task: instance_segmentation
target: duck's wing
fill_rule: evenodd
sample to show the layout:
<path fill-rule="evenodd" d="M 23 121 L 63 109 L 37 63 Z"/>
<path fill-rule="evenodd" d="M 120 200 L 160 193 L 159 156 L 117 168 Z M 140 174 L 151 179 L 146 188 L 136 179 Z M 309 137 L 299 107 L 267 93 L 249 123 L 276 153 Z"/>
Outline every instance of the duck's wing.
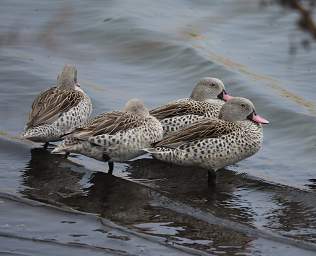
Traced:
<path fill-rule="evenodd" d="M 121 131 L 126 131 L 130 129 L 136 128 L 144 124 L 144 119 L 138 116 L 131 113 L 125 112 L 114 111 L 112 112 L 104 113 L 97 116 L 89 121 L 82 127 L 75 129 L 70 135 L 83 140 L 87 139 L 90 137 L 104 134 L 113 135 Z"/>
<path fill-rule="evenodd" d="M 176 116 L 189 115 L 199 115 L 203 116 L 207 111 L 209 111 L 210 104 L 206 102 L 198 102 L 191 100 L 188 100 L 184 101 L 176 101 L 162 106 L 154 109 L 150 111 L 150 114 L 157 118 L 159 120 Z"/>
<path fill-rule="evenodd" d="M 154 144 L 154 146 L 177 147 L 181 145 L 189 143 L 193 141 L 211 138 L 217 138 L 221 136 L 226 135 L 235 131 L 239 128 L 236 124 L 217 119 L 208 119 L 201 121 L 197 122 L 190 126 L 186 128 L 182 129 L 167 136 L 162 140 Z"/>
<path fill-rule="evenodd" d="M 32 105 L 32 109 L 29 115 L 29 117 L 26 125 L 27 129 L 37 126 L 45 124 L 50 124 L 57 120 L 61 114 L 68 111 L 72 108 L 78 105 L 81 100 L 83 100 L 84 96 L 81 91 L 71 90 L 61 90 L 56 87 L 54 87 L 43 92 L 37 96 Z"/>

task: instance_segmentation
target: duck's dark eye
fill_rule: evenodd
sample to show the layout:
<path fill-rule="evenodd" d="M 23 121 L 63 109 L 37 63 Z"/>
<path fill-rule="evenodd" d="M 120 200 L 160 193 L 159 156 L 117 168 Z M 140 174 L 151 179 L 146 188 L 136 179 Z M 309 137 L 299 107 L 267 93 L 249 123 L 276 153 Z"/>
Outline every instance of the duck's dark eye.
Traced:
<path fill-rule="evenodd" d="M 242 109 L 243 108 L 246 108 L 246 105 L 245 104 L 241 104 Z"/>
<path fill-rule="evenodd" d="M 217 85 L 215 83 L 211 83 L 211 86 L 214 87 Z"/>

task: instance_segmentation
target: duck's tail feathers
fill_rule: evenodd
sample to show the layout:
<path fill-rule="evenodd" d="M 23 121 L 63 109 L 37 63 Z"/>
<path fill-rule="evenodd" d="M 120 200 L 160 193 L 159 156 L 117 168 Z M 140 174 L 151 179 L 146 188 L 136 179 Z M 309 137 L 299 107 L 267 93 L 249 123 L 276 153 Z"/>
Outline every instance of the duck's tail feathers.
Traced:
<path fill-rule="evenodd" d="M 73 133 L 71 132 L 69 132 L 64 134 L 60 137 L 63 139 L 64 139 Z"/>
<path fill-rule="evenodd" d="M 68 149 L 64 144 L 61 144 L 57 146 L 50 152 L 56 154 L 61 154 L 66 153 L 68 152 L 67 148 Z"/>
<path fill-rule="evenodd" d="M 59 145 L 52 150 L 51 153 L 58 154 L 62 154 L 69 153 L 73 151 L 73 146 L 75 145 L 69 145 L 61 144 Z"/>
<path fill-rule="evenodd" d="M 29 130 L 28 130 L 22 133 L 21 136 L 24 140 L 25 139 L 35 142 L 43 142 L 43 138 L 45 138 L 45 134 L 42 133 L 38 131 L 31 129 Z"/>
<path fill-rule="evenodd" d="M 74 150 L 74 146 L 76 146 L 78 142 L 79 141 L 73 138 L 66 138 L 64 141 L 52 150 L 52 153 L 59 154 L 66 153 L 70 153 Z"/>
<path fill-rule="evenodd" d="M 158 151 L 154 148 L 145 148 L 142 150 L 148 153 L 154 154 L 160 152 Z"/>

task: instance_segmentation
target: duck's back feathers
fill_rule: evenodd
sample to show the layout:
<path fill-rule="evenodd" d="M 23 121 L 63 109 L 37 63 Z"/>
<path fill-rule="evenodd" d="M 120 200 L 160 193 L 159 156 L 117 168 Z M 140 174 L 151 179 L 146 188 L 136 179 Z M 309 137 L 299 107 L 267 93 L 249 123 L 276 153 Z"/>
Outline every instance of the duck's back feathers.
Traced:
<path fill-rule="evenodd" d="M 83 140 L 87 139 L 90 137 L 96 136 L 104 134 L 113 135 L 121 131 L 126 131 L 130 129 L 136 128 L 144 124 L 145 122 L 144 118 L 140 118 L 140 117 L 134 114 L 126 112 L 115 111 L 101 114 L 87 122 L 85 126 L 78 128 L 71 133 L 71 136 Z"/>
<path fill-rule="evenodd" d="M 39 95 L 37 97 L 34 101 L 32 105 L 32 109 L 29 115 L 28 121 L 26 125 L 26 129 L 46 124 L 50 124 L 57 120 L 60 116 L 62 114 L 68 111 L 72 108 L 76 106 L 83 100 L 84 96 L 82 92 L 75 90 L 62 90 L 55 87 L 50 88 L 50 89 L 43 92 Z"/>
<path fill-rule="evenodd" d="M 150 114 L 157 118 L 159 120 L 160 120 L 177 116 L 190 115 L 197 115 L 204 116 L 206 112 L 210 111 L 211 104 L 207 102 L 200 102 L 192 100 L 188 100 L 184 101 L 185 100 L 180 100 L 165 105 L 157 108 L 150 111 Z"/>
<path fill-rule="evenodd" d="M 237 129 L 238 125 L 233 123 L 229 123 L 222 120 L 216 119 L 207 119 L 194 124 L 193 125 L 173 133 L 167 136 L 162 140 L 154 144 L 154 146 L 163 147 L 177 147 L 183 144 L 189 143 L 193 141 L 211 138 L 217 138 L 224 135 L 231 133 Z"/>

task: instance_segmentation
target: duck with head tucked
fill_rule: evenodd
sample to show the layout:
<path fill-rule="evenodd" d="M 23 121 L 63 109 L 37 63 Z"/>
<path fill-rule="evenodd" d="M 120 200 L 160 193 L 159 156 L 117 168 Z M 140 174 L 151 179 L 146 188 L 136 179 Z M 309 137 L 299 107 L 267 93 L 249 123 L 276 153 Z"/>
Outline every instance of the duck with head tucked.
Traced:
<path fill-rule="evenodd" d="M 190 98 L 180 99 L 157 108 L 150 111 L 151 114 L 160 120 L 163 126 L 165 135 L 190 125 L 195 122 L 203 119 L 206 117 L 213 117 L 217 118 L 221 107 L 224 103 L 232 97 L 228 95 L 225 89 L 224 83 L 219 79 L 210 77 L 206 77 L 199 80 L 192 92 Z"/>
<path fill-rule="evenodd" d="M 50 141 L 51 142 L 60 140 L 62 136 L 72 131 L 77 127 L 86 122 L 90 115 L 92 110 L 92 104 L 90 99 L 86 93 L 80 88 L 80 85 L 77 80 L 77 69 L 72 65 L 65 65 L 62 71 L 58 76 L 57 81 L 57 86 L 51 88 L 43 92 L 37 96 L 32 105 L 32 109 L 29 116 L 24 133 L 21 135 L 26 139 L 36 142 L 44 142 L 46 147 Z"/>
<path fill-rule="evenodd" d="M 113 161 L 123 162 L 136 157 L 144 153 L 142 149 L 147 147 L 163 138 L 163 129 L 161 124 L 155 117 L 151 116 L 148 110 L 140 100 L 136 99 L 132 99 L 127 102 L 123 110 L 104 113 L 99 115 L 87 122 L 87 124 L 75 130 L 66 137 L 62 144 L 55 148 L 51 153 L 78 153 L 99 160 L 108 162 L 109 166 L 109 172 L 112 173 L 114 166 Z"/>
<path fill-rule="evenodd" d="M 263 133 L 262 124 L 268 124 L 269 122 L 258 115 L 252 102 L 246 98 L 235 97 L 226 102 L 220 109 L 219 119 L 207 119 L 194 123 L 193 125 L 180 130 L 167 136 L 162 140 L 154 144 L 155 147 L 144 149 L 153 155 L 156 159 L 180 165 L 197 166 L 209 170 L 209 183 L 215 185 L 214 176 L 216 179 L 216 171 L 228 165 L 233 164 L 254 154 L 261 148 L 263 137 Z"/>

